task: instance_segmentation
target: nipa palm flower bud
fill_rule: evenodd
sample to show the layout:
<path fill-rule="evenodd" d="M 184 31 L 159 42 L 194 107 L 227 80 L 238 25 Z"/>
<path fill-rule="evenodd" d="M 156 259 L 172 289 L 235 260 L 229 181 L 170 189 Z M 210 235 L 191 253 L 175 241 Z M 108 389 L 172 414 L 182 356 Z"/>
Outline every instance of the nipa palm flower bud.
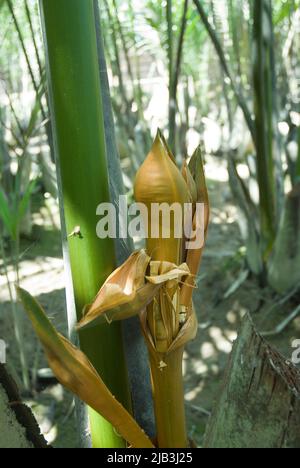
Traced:
<path fill-rule="evenodd" d="M 166 261 L 177 264 L 179 264 L 182 238 L 176 234 L 179 232 L 183 233 L 183 210 L 184 204 L 189 202 L 189 192 L 186 183 L 175 162 L 175 161 L 160 132 L 158 132 L 151 150 L 137 174 L 134 187 L 135 198 L 137 202 L 142 203 L 147 207 L 148 213 L 147 225 L 148 227 L 147 252 L 153 260 Z M 154 209 L 158 209 L 158 205 L 165 204 L 169 209 L 170 219 L 163 219 L 162 214 L 158 216 L 156 210 L 154 216 Z M 174 213 L 170 208 L 175 204 L 179 204 L 182 209 L 182 221 L 181 226 L 178 226 L 178 221 L 175 217 Z M 168 228 L 169 234 L 168 238 L 164 234 L 164 227 Z M 155 232 L 159 234 L 156 236 L 152 235 Z"/>
<path fill-rule="evenodd" d="M 110 322 L 125 319 L 139 314 L 142 328 L 149 351 L 157 429 L 157 442 L 159 448 L 187 448 L 188 442 L 185 419 L 182 367 L 183 354 L 186 343 L 195 337 L 197 330 L 197 319 L 192 300 L 192 293 L 202 254 L 203 246 L 197 250 L 184 250 L 185 239 L 183 235 L 184 203 L 192 203 L 194 219 L 189 232 L 194 232 L 197 225 L 198 212 L 196 202 L 204 203 L 204 217 L 201 221 L 206 235 L 209 221 L 209 204 L 201 155 L 198 150 L 193 157 L 189 166 L 185 163 L 181 174 L 176 165 L 175 159 L 161 133 L 159 131 L 150 152 L 137 175 L 135 185 L 135 196 L 137 201 L 145 204 L 148 210 L 148 222 L 147 251 L 141 250 L 132 254 L 122 266 L 112 273 L 101 288 L 92 305 L 86 307 L 83 318 L 78 325 L 78 329 L 89 327 L 105 321 Z M 129 413 L 121 405 L 110 392 L 85 355 L 55 331 L 44 312 L 28 293 L 18 288 L 18 294 L 45 349 L 51 368 L 59 381 L 109 421 L 126 441 L 136 448 L 153 448 L 153 444 Z M 164 236 L 163 227 L 165 220 L 161 217 L 153 218 L 152 205 L 166 204 L 170 209 L 176 203 L 182 211 L 181 219 L 169 217 L 169 237 Z M 152 235 L 153 223 L 159 225 L 158 236 Z M 181 235 L 177 236 L 176 225 L 181 224 Z"/>

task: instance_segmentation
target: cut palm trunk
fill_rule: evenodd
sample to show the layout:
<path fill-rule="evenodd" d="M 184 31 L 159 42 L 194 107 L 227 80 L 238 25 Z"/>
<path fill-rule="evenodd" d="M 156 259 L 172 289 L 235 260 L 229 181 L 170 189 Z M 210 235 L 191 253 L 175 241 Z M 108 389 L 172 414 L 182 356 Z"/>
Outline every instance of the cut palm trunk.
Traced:
<path fill-rule="evenodd" d="M 250 317 L 246 314 L 238 338 L 234 346 L 226 374 L 221 396 L 209 423 L 204 444 L 205 448 L 300 448 L 300 371 L 266 343 L 256 331 Z"/>
<path fill-rule="evenodd" d="M 61 200 L 64 210 L 70 257 L 77 316 L 80 321 L 83 307 L 91 301 L 106 278 L 115 267 L 115 257 L 113 239 L 99 240 L 96 235 L 96 208 L 102 202 L 109 202 L 109 197 L 105 140 L 98 60 L 93 0 L 73 0 L 71 6 L 69 0 L 42 0 L 41 3 L 48 62 L 48 71 L 56 147 L 57 164 L 62 187 Z M 121 331 L 119 324 L 114 324 L 110 327 L 103 325 L 92 330 L 79 333 L 81 347 L 103 379 L 116 396 L 125 406 L 129 407 L 129 398 L 127 376 L 124 359 Z M 123 447 L 124 442 L 111 425 L 92 410 L 90 414 L 92 437 L 94 447 Z"/>
<path fill-rule="evenodd" d="M 21 403 L 21 398 L 19 392 L 15 383 L 7 372 L 5 367 L 0 363 L 0 448 L 6 449 L 10 448 L 15 449 L 19 449 L 24 448 L 28 449 L 37 448 L 39 449 L 48 447 L 47 443 L 41 434 L 37 423 L 33 415 L 28 407 Z"/>

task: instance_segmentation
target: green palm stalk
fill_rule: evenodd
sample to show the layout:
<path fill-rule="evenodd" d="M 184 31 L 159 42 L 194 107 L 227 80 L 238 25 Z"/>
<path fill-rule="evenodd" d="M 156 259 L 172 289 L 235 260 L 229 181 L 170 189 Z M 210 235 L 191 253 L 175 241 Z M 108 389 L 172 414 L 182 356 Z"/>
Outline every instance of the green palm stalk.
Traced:
<path fill-rule="evenodd" d="M 47 66 L 49 81 L 58 168 L 60 175 L 62 192 L 61 197 L 64 210 L 77 315 L 80 320 L 84 305 L 90 303 L 100 286 L 115 267 L 115 258 L 114 245 L 111 239 L 99 240 L 96 235 L 96 208 L 102 201 L 109 202 L 109 197 L 102 101 L 101 97 L 93 0 L 73 0 L 71 5 L 69 0 L 41 0 L 41 5 L 45 42 L 47 50 Z M 104 325 L 80 333 L 80 341 L 81 347 L 112 392 L 125 407 L 129 408 L 129 397 L 120 326 L 116 324 L 110 327 Z M 124 447 L 123 441 L 111 425 L 91 409 L 90 413 L 93 447 Z"/>

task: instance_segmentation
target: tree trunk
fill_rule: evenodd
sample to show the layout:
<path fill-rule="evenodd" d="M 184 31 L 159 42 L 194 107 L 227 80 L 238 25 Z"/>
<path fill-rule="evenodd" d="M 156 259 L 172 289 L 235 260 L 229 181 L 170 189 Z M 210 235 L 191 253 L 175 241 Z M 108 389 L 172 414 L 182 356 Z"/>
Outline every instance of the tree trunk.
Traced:
<path fill-rule="evenodd" d="M 29 408 L 21 403 L 19 394 L 16 385 L 9 375 L 8 375 L 4 366 L 0 364 L 0 448 L 48 448 L 47 443 L 40 433 L 40 430 Z"/>
<path fill-rule="evenodd" d="M 248 314 L 244 320 L 239 336 L 234 346 L 226 374 L 223 390 L 218 404 L 209 423 L 204 444 L 205 448 L 300 448 L 300 372 L 266 343 L 256 331 Z"/>

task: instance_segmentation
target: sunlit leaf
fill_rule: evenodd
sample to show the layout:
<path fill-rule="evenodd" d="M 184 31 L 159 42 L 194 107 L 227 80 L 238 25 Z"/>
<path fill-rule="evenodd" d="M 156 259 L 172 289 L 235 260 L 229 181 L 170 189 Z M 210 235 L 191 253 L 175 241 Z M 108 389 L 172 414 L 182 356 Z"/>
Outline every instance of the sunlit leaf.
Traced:
<path fill-rule="evenodd" d="M 274 15 L 274 25 L 276 26 L 280 25 L 280 23 L 290 16 L 293 8 L 295 8 L 292 3 L 293 2 L 288 1 L 286 2 L 280 2 L 281 6 L 279 10 L 280 11 L 275 12 Z"/>

